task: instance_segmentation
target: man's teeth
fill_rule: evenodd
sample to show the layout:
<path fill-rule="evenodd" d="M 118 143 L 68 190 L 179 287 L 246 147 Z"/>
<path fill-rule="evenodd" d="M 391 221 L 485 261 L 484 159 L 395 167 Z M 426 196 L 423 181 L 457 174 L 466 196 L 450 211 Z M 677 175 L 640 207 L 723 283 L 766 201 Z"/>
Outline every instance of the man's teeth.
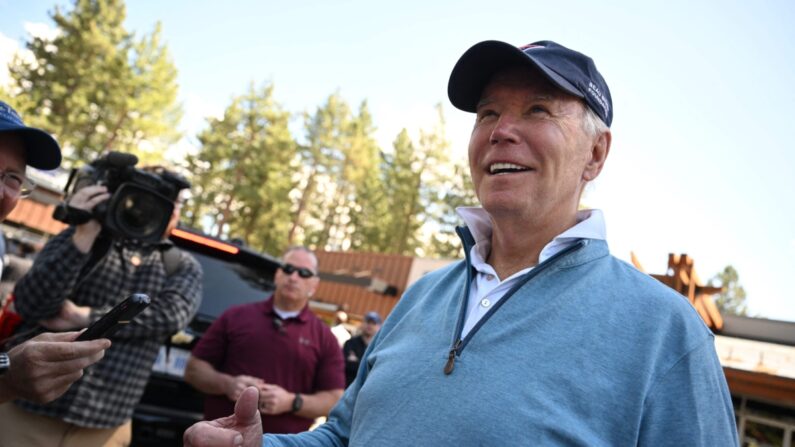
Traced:
<path fill-rule="evenodd" d="M 529 169 L 527 167 L 511 163 L 494 163 L 489 166 L 489 170 L 491 174 L 495 174 L 511 172 L 525 171 Z"/>

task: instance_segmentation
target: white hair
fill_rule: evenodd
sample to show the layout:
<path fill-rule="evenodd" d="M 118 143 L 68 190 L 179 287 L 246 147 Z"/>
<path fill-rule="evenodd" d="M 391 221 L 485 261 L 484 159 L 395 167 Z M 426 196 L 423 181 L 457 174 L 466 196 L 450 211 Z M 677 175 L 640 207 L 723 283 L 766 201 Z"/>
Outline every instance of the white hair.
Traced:
<path fill-rule="evenodd" d="M 300 251 L 308 254 L 312 258 L 314 262 L 315 270 L 317 270 L 319 263 L 316 254 L 312 250 L 305 246 L 294 245 L 287 248 L 282 255 L 282 259 L 286 258 L 286 256 L 292 252 Z"/>
<path fill-rule="evenodd" d="M 609 128 L 602 120 L 590 107 L 583 103 L 584 108 L 585 108 L 582 122 L 584 131 L 591 136 L 596 136 L 609 130 Z"/>

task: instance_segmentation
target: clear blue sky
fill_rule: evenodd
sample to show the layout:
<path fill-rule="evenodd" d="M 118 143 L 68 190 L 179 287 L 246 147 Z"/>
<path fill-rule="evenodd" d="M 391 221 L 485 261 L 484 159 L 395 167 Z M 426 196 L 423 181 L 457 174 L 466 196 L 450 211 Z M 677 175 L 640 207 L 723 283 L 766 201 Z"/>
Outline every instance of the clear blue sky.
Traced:
<path fill-rule="evenodd" d="M 336 89 L 353 105 L 367 98 L 379 130 L 379 140 L 389 143 L 403 126 L 415 130 L 433 120 L 433 105 L 443 102 L 454 153 L 464 157 L 472 117 L 451 107 L 446 98 L 446 85 L 451 67 L 463 51 L 480 40 L 499 39 L 519 45 L 542 39 L 554 40 L 592 56 L 609 83 L 614 101 L 613 147 L 606 168 L 585 198 L 588 205 L 605 209 L 611 250 L 625 260 L 633 249 L 649 272 L 664 273 L 669 252 L 691 254 L 704 281 L 728 264 L 734 264 L 747 291 L 751 313 L 795 322 L 795 294 L 789 280 L 795 269 L 795 212 L 792 205 L 795 189 L 793 132 L 795 119 L 795 2 L 773 1 L 543 2 L 404 1 L 382 6 L 372 0 L 271 2 L 251 1 L 134 1 L 128 2 L 127 29 L 148 33 L 156 21 L 162 21 L 165 38 L 179 71 L 180 95 L 186 111 L 183 127 L 191 138 L 207 114 L 219 114 L 233 96 L 242 93 L 250 82 L 274 81 L 276 97 L 292 112 L 311 111 Z M 21 45 L 26 38 L 25 23 L 52 23 L 46 14 L 56 3 L 51 0 L 0 0 L 0 42 Z"/>

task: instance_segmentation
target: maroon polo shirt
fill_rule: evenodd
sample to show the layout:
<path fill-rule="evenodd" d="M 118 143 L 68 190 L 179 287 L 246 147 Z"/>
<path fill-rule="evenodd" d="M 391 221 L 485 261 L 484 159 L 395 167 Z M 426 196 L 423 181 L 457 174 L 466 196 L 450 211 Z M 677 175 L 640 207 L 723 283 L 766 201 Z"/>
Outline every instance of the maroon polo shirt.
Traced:
<path fill-rule="evenodd" d="M 272 296 L 265 301 L 232 307 L 215 320 L 192 351 L 192 355 L 208 362 L 217 370 L 234 376 L 243 374 L 261 378 L 267 383 L 279 385 L 289 392 L 306 394 L 335 389 L 344 389 L 345 383 L 343 357 L 337 341 L 327 325 L 305 307 L 297 317 L 284 320 L 279 328 L 272 323 L 275 317 Z M 268 433 L 295 433 L 307 430 L 314 420 L 287 413 L 279 415 L 262 415 L 263 432 Z M 205 400 L 205 418 L 209 420 L 230 415 L 234 412 L 234 402 L 222 395 L 206 395 Z"/>

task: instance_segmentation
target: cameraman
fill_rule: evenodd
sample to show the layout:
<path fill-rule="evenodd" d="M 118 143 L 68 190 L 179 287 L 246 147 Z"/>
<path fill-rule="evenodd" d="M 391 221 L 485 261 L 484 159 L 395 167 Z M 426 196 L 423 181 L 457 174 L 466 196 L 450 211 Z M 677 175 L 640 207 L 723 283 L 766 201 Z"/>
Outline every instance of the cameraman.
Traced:
<path fill-rule="evenodd" d="M 113 335 L 113 343 L 102 360 L 60 398 L 46 405 L 19 400 L 13 408 L 13 417 L 0 432 L 0 445 L 51 446 L 128 446 L 131 439 L 131 416 L 142 394 L 162 342 L 169 336 L 185 327 L 198 309 L 201 297 L 201 266 L 189 255 L 180 251 L 176 268 L 168 267 L 167 254 L 176 251 L 167 237 L 178 221 L 180 203 L 177 198 L 172 216 L 160 242 L 146 243 L 118 237 L 108 239 L 102 225 L 95 219 L 69 227 L 47 243 L 28 274 L 17 283 L 15 291 L 17 309 L 28 329 L 34 321 L 49 330 L 63 330 L 83 328 L 99 318 L 130 293 L 146 293 L 152 298 L 152 304 L 124 328 Z M 69 200 L 69 206 L 89 212 L 112 196 L 104 185 L 83 186 Z"/>

